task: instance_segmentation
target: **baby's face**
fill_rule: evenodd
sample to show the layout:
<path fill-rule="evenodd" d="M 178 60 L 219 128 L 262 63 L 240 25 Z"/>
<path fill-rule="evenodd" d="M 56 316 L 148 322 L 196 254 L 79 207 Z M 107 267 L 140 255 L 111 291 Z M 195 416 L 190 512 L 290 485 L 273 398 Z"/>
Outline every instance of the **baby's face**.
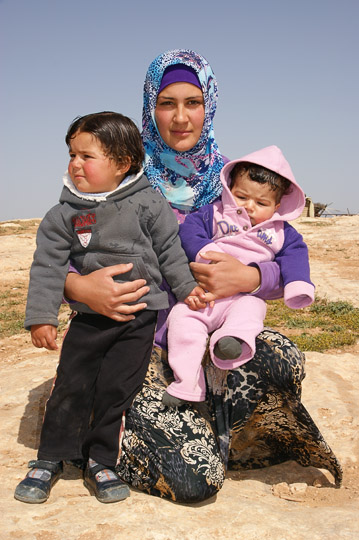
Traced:
<path fill-rule="evenodd" d="M 280 205 L 276 203 L 275 196 L 275 192 L 269 188 L 268 184 L 261 184 L 251 179 L 248 172 L 245 172 L 235 177 L 231 191 L 237 206 L 245 208 L 250 219 L 252 225 L 256 225 L 270 219 Z"/>
<path fill-rule="evenodd" d="M 120 166 L 106 155 L 99 140 L 91 134 L 86 132 L 77 132 L 71 140 L 69 153 L 70 159 L 68 167 L 68 171 L 72 181 L 77 189 L 81 192 L 86 193 L 103 193 L 112 191 L 117 188 L 124 178 L 129 167 Z"/>

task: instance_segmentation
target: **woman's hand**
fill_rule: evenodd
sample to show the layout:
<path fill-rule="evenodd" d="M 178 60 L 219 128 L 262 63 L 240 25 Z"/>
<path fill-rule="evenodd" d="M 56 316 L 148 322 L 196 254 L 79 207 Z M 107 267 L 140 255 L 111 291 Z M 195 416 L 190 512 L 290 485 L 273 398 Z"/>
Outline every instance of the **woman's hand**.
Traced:
<path fill-rule="evenodd" d="M 66 279 L 65 288 L 65 296 L 69 299 L 84 303 L 93 310 L 114 320 L 121 322 L 125 322 L 135 318 L 133 314 L 147 307 L 147 304 L 143 302 L 132 305 L 128 305 L 129 302 L 136 302 L 144 295 L 148 293 L 149 289 L 144 279 L 139 279 L 131 282 L 117 283 L 112 277 L 127 272 L 133 267 L 132 263 L 116 265 L 101 269 L 84 276 L 74 273 L 69 273 Z"/>
<path fill-rule="evenodd" d="M 209 260 L 211 264 L 191 262 L 190 265 L 192 272 L 198 284 L 204 289 L 210 292 L 217 298 L 225 298 L 240 293 L 246 293 L 254 291 L 260 284 L 260 273 L 258 268 L 245 265 L 230 255 L 214 251 L 209 251 L 200 254 L 202 258 Z"/>

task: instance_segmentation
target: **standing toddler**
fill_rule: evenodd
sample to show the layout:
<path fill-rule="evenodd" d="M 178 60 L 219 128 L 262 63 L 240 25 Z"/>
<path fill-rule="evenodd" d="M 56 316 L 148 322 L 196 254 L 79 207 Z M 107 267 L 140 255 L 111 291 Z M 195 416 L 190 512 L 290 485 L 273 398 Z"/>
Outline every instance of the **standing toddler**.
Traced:
<path fill-rule="evenodd" d="M 147 307 L 125 322 L 118 322 L 94 312 L 85 304 L 76 303 L 72 305 L 74 313 L 63 343 L 55 384 L 47 405 L 41 435 L 37 461 L 30 462 L 31 470 L 15 490 L 15 498 L 26 503 L 40 503 L 46 501 L 53 485 L 62 472 L 63 461 L 88 460 L 84 476 L 85 484 L 101 502 L 115 502 L 129 496 L 129 488 L 115 472 L 119 451 L 119 436 L 123 413 L 130 405 L 142 386 L 149 363 L 158 311 L 168 307 L 167 293 L 160 289 L 164 275 L 178 300 L 201 292 L 193 278 L 178 235 L 178 224 L 170 207 L 164 198 L 153 190 L 143 174 L 142 165 L 144 154 L 140 133 L 131 119 L 117 113 L 103 112 L 77 118 L 70 126 L 66 136 L 70 159 L 59 204 L 52 208 L 42 221 L 37 234 L 37 247 L 31 269 L 25 325 L 30 330 L 34 346 L 57 350 L 56 340 L 59 310 L 70 259 L 80 273 L 86 274 L 109 265 L 127 264 L 128 271 L 115 277 L 119 281 L 147 280 L 148 292 L 144 297 Z"/>

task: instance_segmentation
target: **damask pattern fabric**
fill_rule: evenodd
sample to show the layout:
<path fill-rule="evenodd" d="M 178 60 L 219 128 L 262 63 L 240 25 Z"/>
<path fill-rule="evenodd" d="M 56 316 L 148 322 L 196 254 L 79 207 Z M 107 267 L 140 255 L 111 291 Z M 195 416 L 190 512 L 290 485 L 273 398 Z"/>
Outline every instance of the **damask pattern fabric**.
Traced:
<path fill-rule="evenodd" d="M 173 380 L 172 373 L 167 363 L 166 352 L 160 349 L 154 349 L 148 374 L 142 391 L 136 398 L 126 417 L 126 424 L 118 470 L 123 479 L 135 487 L 148 493 L 181 502 L 197 502 L 212 496 L 222 487 L 227 469 L 248 469 L 259 468 L 293 460 L 304 466 L 312 466 L 330 470 L 338 487 L 341 483 L 342 473 L 340 464 L 301 402 L 301 383 L 304 377 L 304 355 L 284 336 L 271 330 L 264 330 L 257 338 L 257 354 L 251 361 L 235 370 L 226 372 L 218 369 L 210 362 L 208 354 L 204 362 L 208 391 L 208 412 L 205 418 L 193 407 L 167 408 L 161 404 L 161 397 L 166 386 Z"/>
<path fill-rule="evenodd" d="M 174 210 L 180 213 L 187 213 L 213 201 L 219 196 L 222 190 L 220 175 L 224 162 L 214 137 L 213 120 L 217 104 L 218 95 L 216 78 L 209 64 L 204 58 L 193 51 L 185 49 L 168 51 L 158 56 L 149 66 L 144 85 L 144 100 L 142 121 L 143 127 L 142 136 L 146 152 L 145 173 L 153 187 L 163 194 Z M 205 118 L 201 135 L 196 145 L 188 151 L 178 152 L 167 146 L 160 136 L 156 126 L 155 113 L 158 92 L 163 74 L 167 67 L 176 64 L 183 64 L 189 66 L 196 72 L 202 88 L 205 110 Z"/>

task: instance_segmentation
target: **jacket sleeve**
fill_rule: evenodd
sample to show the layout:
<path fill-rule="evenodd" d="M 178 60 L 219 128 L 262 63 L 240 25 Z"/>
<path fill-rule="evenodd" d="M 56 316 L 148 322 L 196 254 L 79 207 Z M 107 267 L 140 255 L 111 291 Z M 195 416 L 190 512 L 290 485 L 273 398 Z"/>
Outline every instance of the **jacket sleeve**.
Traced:
<path fill-rule="evenodd" d="M 167 201 L 161 196 L 159 196 L 161 201 L 160 209 L 155 220 L 150 229 L 150 233 L 152 238 L 153 248 L 157 256 L 161 272 L 167 281 L 173 293 L 179 301 L 183 301 L 197 284 L 190 270 L 187 257 L 185 252 L 181 245 L 181 241 L 178 233 L 179 227 L 175 216 Z"/>
<path fill-rule="evenodd" d="M 251 294 L 264 300 L 271 300 L 278 299 L 283 297 L 283 281 L 280 272 L 280 268 L 279 264 L 275 261 L 267 261 L 269 262 L 257 263 L 251 263 L 249 266 L 257 267 L 259 269 L 261 276 L 261 281 L 260 288 Z"/>
<path fill-rule="evenodd" d="M 57 205 L 46 214 L 39 227 L 36 240 L 37 246 L 30 272 L 30 281 L 29 285 L 24 326 L 27 330 L 34 324 L 50 324 L 58 327 L 58 312 L 62 299 L 65 279 L 68 271 L 70 250 L 72 243 L 72 233 L 66 225 L 61 212 L 61 206 Z"/>
<path fill-rule="evenodd" d="M 294 227 L 285 222 L 284 229 L 285 238 L 282 249 L 277 254 L 275 260 L 279 265 L 284 285 L 284 301 L 289 307 L 297 309 L 310 305 L 314 300 L 314 292 L 315 288 L 310 279 L 310 271 L 308 249 L 302 237 Z"/>
<path fill-rule="evenodd" d="M 186 216 L 185 221 L 180 226 L 179 232 L 182 244 L 188 258 L 191 262 L 196 260 L 196 254 L 204 248 L 204 247 L 212 242 L 213 232 L 213 205 L 204 205 L 202 208 L 195 212 Z"/>

